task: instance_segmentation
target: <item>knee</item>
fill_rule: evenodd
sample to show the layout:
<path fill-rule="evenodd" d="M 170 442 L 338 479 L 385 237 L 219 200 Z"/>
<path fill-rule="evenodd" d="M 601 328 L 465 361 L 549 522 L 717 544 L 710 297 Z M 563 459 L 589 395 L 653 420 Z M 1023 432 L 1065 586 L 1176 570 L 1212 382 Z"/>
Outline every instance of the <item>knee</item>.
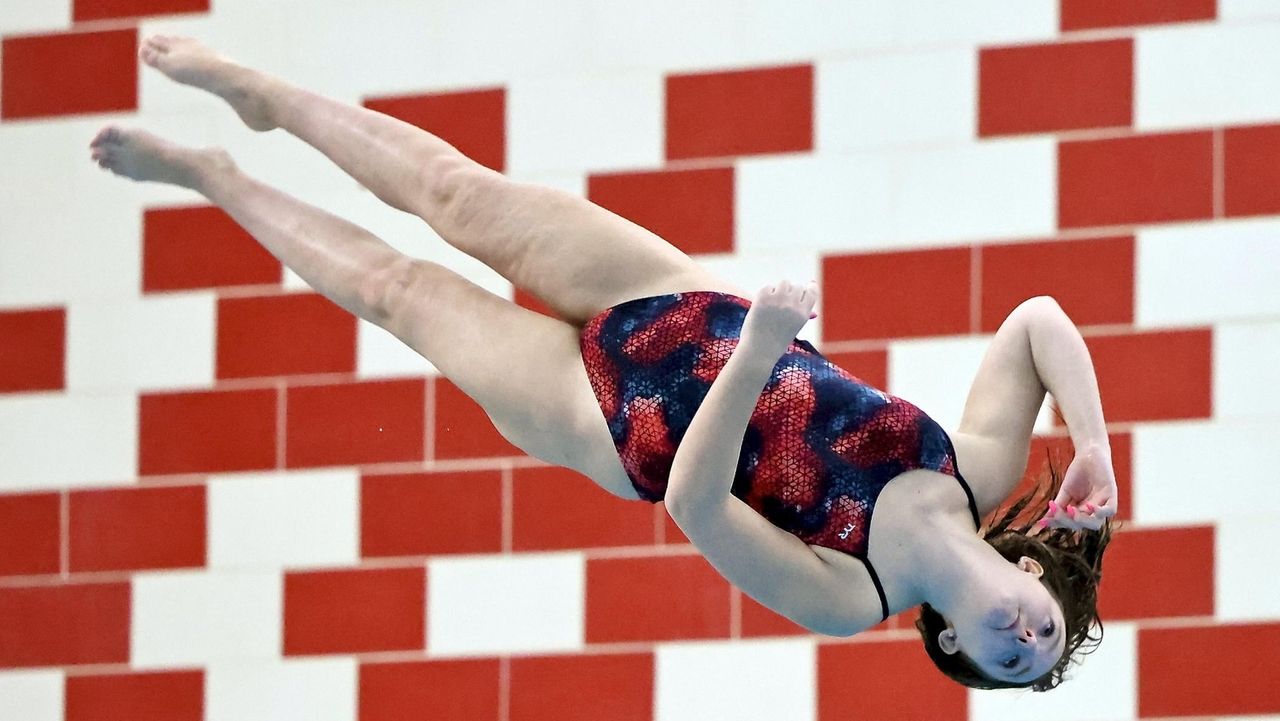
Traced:
<path fill-rule="evenodd" d="M 505 182 L 505 178 L 500 174 L 464 158 L 444 160 L 428 171 L 423 181 L 423 195 L 432 212 L 432 216 L 444 219 L 453 226 L 470 224 L 478 214 L 485 198 L 491 196 L 496 183 Z"/>
<path fill-rule="evenodd" d="M 424 263 L 408 256 L 400 256 L 368 275 L 360 289 L 360 299 L 365 311 L 362 316 L 378 325 L 394 332 L 392 327 L 403 314 L 408 298 L 412 297 L 420 283 Z"/>

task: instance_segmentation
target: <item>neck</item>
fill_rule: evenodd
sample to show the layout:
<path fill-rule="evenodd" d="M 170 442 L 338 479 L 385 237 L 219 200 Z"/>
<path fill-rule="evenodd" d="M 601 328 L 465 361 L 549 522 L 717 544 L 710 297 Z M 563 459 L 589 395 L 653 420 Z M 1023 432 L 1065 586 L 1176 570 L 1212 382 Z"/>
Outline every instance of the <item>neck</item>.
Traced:
<path fill-rule="evenodd" d="M 928 603 L 944 616 L 951 616 L 965 606 L 974 606 L 975 602 L 1001 593 L 1000 583 L 1011 568 L 1010 564 L 973 530 L 971 518 L 966 510 L 963 516 L 956 513 L 927 513 L 918 521 L 922 542 L 913 545 L 916 551 L 913 561 L 918 571 L 913 591 L 916 603 Z"/>

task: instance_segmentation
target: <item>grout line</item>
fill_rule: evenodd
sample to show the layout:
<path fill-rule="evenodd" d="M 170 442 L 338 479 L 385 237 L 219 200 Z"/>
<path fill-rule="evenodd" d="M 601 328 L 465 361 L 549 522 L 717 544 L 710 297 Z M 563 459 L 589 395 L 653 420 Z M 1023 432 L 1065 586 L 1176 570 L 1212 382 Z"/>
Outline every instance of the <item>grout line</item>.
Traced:
<path fill-rule="evenodd" d="M 507 554 L 513 553 L 514 520 L 513 506 L 514 502 L 514 473 L 510 467 L 504 467 L 502 471 L 502 553 Z"/>
<path fill-rule="evenodd" d="M 60 495 L 60 560 L 60 575 L 62 581 L 69 580 L 71 573 L 69 561 L 70 551 L 70 489 L 64 489 Z"/>
<path fill-rule="evenodd" d="M 742 593 L 739 589 L 731 585 L 730 588 L 730 624 L 729 637 L 736 640 L 742 638 L 742 614 L 743 610 Z"/>
<path fill-rule="evenodd" d="M 1214 130 L 1213 137 L 1213 216 L 1216 220 L 1225 217 L 1225 129 L 1220 127 Z"/>
<path fill-rule="evenodd" d="M 971 277 L 970 300 L 970 333 L 977 334 L 982 332 L 981 323 L 981 309 L 982 301 L 981 294 L 983 279 L 982 252 L 983 246 L 975 243 L 971 248 Z"/>
<path fill-rule="evenodd" d="M 510 699 L 511 693 L 510 689 L 511 683 L 511 656 L 505 655 L 499 658 L 499 710 L 498 717 L 499 721 L 509 721 L 510 717 Z"/>
<path fill-rule="evenodd" d="M 287 419 L 286 415 L 287 383 L 282 379 L 276 382 L 277 396 L 276 435 L 276 469 L 285 469 L 287 461 L 286 445 L 287 441 Z"/>
<path fill-rule="evenodd" d="M 436 448 L 435 443 L 436 392 L 437 384 L 434 378 L 427 378 L 426 382 L 424 412 L 424 461 L 429 462 L 435 461 Z"/>

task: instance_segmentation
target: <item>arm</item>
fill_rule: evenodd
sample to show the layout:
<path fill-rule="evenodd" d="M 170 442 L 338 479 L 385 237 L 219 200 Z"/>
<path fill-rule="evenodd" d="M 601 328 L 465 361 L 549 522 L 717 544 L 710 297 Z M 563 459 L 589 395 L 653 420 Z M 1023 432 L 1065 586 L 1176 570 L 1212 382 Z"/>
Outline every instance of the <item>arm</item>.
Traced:
<path fill-rule="evenodd" d="M 1105 465 L 1110 468 L 1110 451 L 1095 373 L 1086 347 L 1077 329 L 1053 299 L 1043 295 L 1024 302 L 1010 314 L 996 334 L 975 377 L 954 442 L 961 459 L 961 471 L 969 479 L 983 515 L 1002 502 L 1016 486 L 1025 468 L 1031 431 L 1046 391 L 1052 394 L 1068 426 L 1078 458 L 1105 459 Z"/>
<path fill-rule="evenodd" d="M 843 575 L 802 541 L 776 527 L 730 492 L 747 426 L 760 394 L 797 328 L 782 327 L 775 332 L 757 322 L 769 319 L 769 299 L 758 299 L 748 317 L 740 343 L 712 385 L 677 449 L 665 497 L 668 513 L 705 558 L 725 578 L 760 603 L 812 631 L 832 635 L 851 635 L 880 621 L 879 601 L 872 588 L 859 593 Z M 798 316 L 802 326 L 816 298 L 816 292 Z"/>

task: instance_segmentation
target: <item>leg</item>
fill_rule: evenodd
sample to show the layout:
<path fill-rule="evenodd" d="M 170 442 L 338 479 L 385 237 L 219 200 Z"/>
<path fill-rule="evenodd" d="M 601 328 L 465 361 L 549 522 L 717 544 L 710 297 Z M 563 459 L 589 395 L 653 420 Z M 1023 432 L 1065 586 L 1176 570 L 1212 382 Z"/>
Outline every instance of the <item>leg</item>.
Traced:
<path fill-rule="evenodd" d="M 228 100 L 249 126 L 258 129 L 281 127 L 316 148 L 391 206 L 420 216 L 448 242 L 485 263 L 519 287 L 532 291 L 570 322 L 580 323 L 607 307 L 635 297 L 687 290 L 720 290 L 741 295 L 743 291 L 716 278 L 658 236 L 587 201 L 567 193 L 511 181 L 471 161 L 442 139 L 386 115 L 338 102 L 228 62 L 192 40 L 160 37 L 149 39 L 142 49 L 142 59 L 178 81 L 206 89 Z"/>
<path fill-rule="evenodd" d="M 194 151 L 176 146 L 147 133 L 107 128 L 94 141 L 94 158 L 104 167 L 132 179 L 170 182 L 197 190 L 224 209 L 268 249 L 325 296 L 352 312 L 386 328 L 427 358 L 486 410 L 500 432 L 522 450 L 547 462 L 580 470 L 617 495 L 636 498 L 622 470 L 582 365 L 576 327 L 520 308 L 434 263 L 407 258 L 361 228 L 243 175 L 222 151 Z"/>

